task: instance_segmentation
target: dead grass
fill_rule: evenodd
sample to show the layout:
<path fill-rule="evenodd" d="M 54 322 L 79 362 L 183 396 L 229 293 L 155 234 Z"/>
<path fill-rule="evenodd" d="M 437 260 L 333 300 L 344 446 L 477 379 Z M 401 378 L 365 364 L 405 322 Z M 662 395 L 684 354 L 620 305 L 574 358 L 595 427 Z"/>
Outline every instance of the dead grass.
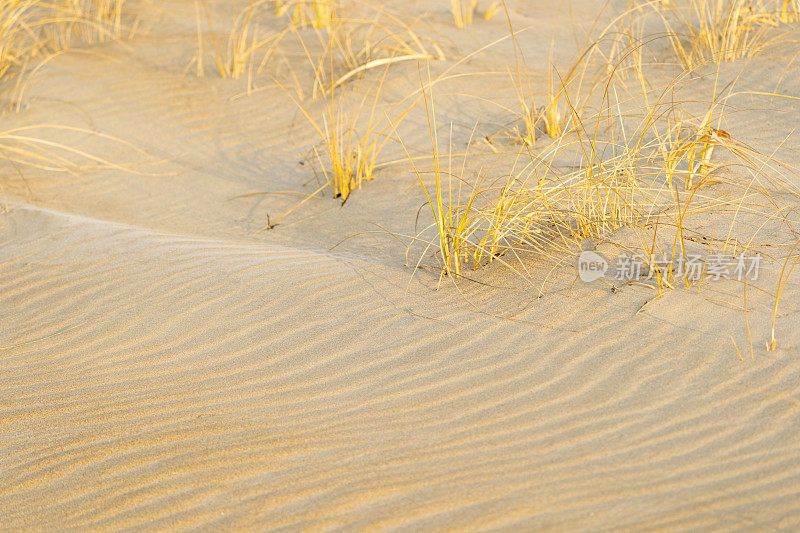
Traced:
<path fill-rule="evenodd" d="M 125 19 L 125 0 L 56 0 L 43 2 L 38 0 L 5 0 L 0 7 L 0 82 L 8 80 L 24 71 L 30 65 L 43 60 L 47 56 L 80 44 L 90 44 L 130 36 L 135 30 L 135 22 L 126 27 Z"/>
<path fill-rule="evenodd" d="M 212 30 L 213 9 L 205 0 L 195 0 L 197 35 L 197 53 L 193 61 L 198 78 L 205 76 L 205 65 L 206 49 L 210 52 L 218 74 L 223 78 L 238 79 L 246 75 L 248 95 L 255 89 L 256 76 L 262 73 L 276 53 L 281 42 L 290 29 L 279 32 L 266 30 L 262 22 L 269 4 L 268 0 L 257 0 L 249 4 L 236 16 L 227 39 L 219 39 Z"/>
<path fill-rule="evenodd" d="M 753 57 L 775 41 L 777 35 L 772 31 L 780 25 L 797 21 L 800 11 L 798 3 L 794 0 L 689 0 L 685 2 L 670 2 L 669 6 L 647 2 L 647 10 L 638 9 L 640 21 L 628 23 L 628 32 L 631 26 L 643 27 L 642 19 L 654 12 L 663 24 L 664 34 L 669 40 L 676 58 L 685 69 L 690 69 L 710 63 L 732 61 Z M 627 28 L 621 28 L 623 34 Z M 630 13 L 635 18 L 634 11 Z"/>
<path fill-rule="evenodd" d="M 380 108 L 382 90 L 388 74 L 390 63 L 385 63 L 381 78 L 371 87 L 364 88 L 353 86 L 340 88 L 341 83 L 335 83 L 330 86 L 322 109 L 315 103 L 306 104 L 287 89 L 288 95 L 312 126 L 320 138 L 321 148 L 313 147 L 315 158 L 324 177 L 323 186 L 330 184 L 333 190 L 333 196 L 345 202 L 353 191 L 360 188 L 363 183 L 374 178 L 375 169 L 382 151 L 400 123 L 413 106 L 391 119 L 388 110 Z M 324 87 L 324 67 L 314 60 L 304 43 L 309 63 L 315 70 L 315 87 Z M 328 54 L 330 74 L 329 79 L 333 79 L 333 56 Z M 317 107 L 316 113 L 312 106 Z"/>
<path fill-rule="evenodd" d="M 535 145 L 540 132 L 547 134 L 552 139 L 557 139 L 570 129 L 571 114 L 567 110 L 570 90 L 575 107 L 581 107 L 590 94 L 582 94 L 584 80 L 592 56 L 596 50 L 596 42 L 589 42 L 588 37 L 579 50 L 575 59 L 569 67 L 561 70 L 553 62 L 554 41 L 551 42 L 546 68 L 546 86 L 543 106 L 537 106 L 534 94 L 536 90 L 531 70 L 527 64 L 524 53 L 517 39 L 513 23 L 507 5 L 502 3 L 514 52 L 514 69 L 508 71 L 516 93 L 519 110 L 518 114 L 520 126 L 513 129 L 511 137 L 516 140 L 530 147 Z"/>
<path fill-rule="evenodd" d="M 292 24 L 296 27 L 302 28 L 312 26 L 316 28 L 322 28 L 331 23 L 335 16 L 337 2 L 333 0 L 273 0 L 275 14 L 278 16 L 289 15 Z"/>
<path fill-rule="evenodd" d="M 28 167 L 52 173 L 67 173 L 76 175 L 79 173 L 100 170 L 112 170 L 139 175 L 164 175 L 149 173 L 141 169 L 141 165 L 119 163 L 65 141 L 66 138 L 77 138 L 90 139 L 93 144 L 128 152 L 136 159 L 152 162 L 149 154 L 123 139 L 83 128 L 51 124 L 38 124 L 0 131 L 0 158 L 11 165 L 21 174 L 23 168 Z"/>
<path fill-rule="evenodd" d="M 557 262 L 577 254 L 586 242 L 603 243 L 622 230 L 635 236 L 635 242 L 624 245 L 646 258 L 658 291 L 675 286 L 675 270 L 657 264 L 656 257 L 669 256 L 669 266 L 685 260 L 687 242 L 713 242 L 716 249 L 738 254 L 752 249 L 762 228 L 777 224 L 797 230 L 796 207 L 800 196 L 792 170 L 734 137 L 721 128 L 728 100 L 737 95 L 730 88 L 724 96 L 715 91 L 708 95 L 708 112 L 695 116 L 696 100 L 681 100 L 678 84 L 686 79 L 682 76 L 645 103 L 646 108 L 625 113 L 614 95 L 612 79 L 606 86 L 603 112 L 583 117 L 573 105 L 567 104 L 576 127 L 571 138 L 564 137 L 536 155 L 529 148 L 510 168 L 493 179 L 482 179 L 463 200 L 453 201 L 452 185 L 442 172 L 436 136 L 432 135 L 434 167 L 434 190 L 425 187 L 420 171 L 416 171 L 433 211 L 434 223 L 416 237 L 425 241 L 424 233 L 432 230 L 444 276 L 458 277 L 467 269 L 479 270 L 496 260 L 524 274 L 528 257 L 549 257 Z M 691 223 L 698 219 L 718 228 L 717 235 L 698 233 Z M 434 117 L 430 118 L 431 132 L 436 130 Z M 631 124 L 631 117 L 644 117 Z"/>
<path fill-rule="evenodd" d="M 462 29 L 472 24 L 477 6 L 477 0 L 451 0 L 451 10 L 453 17 L 455 26 Z"/>
<path fill-rule="evenodd" d="M 316 98 L 335 88 L 364 75 L 370 70 L 387 66 L 401 62 L 432 58 L 444 59 L 444 54 L 437 44 L 418 35 L 411 26 L 389 11 L 382 8 L 361 8 L 353 13 L 341 10 L 342 16 L 336 18 L 322 30 L 314 30 L 311 41 L 301 38 L 304 52 L 314 47 L 316 51 L 312 62 L 314 81 L 312 96 Z"/>
<path fill-rule="evenodd" d="M 692 85 L 691 76 L 710 65 L 754 57 L 774 40 L 774 28 L 800 21 L 800 3 L 796 0 L 710 0 L 635 2 L 594 39 L 591 30 L 566 68 L 554 63 L 554 42 L 546 63 L 531 68 L 517 39 L 511 13 L 504 9 L 514 52 L 514 65 L 504 65 L 516 93 L 518 122 L 514 158 L 468 182 L 466 156 L 459 171 L 453 169 L 452 132 L 446 154 L 440 145 L 434 91 L 437 80 L 420 76 L 420 100 L 404 99 L 400 108 L 385 105 L 382 95 L 395 63 L 445 58 L 439 45 L 389 9 L 324 0 L 257 0 L 247 3 L 232 22 L 230 31 L 223 39 L 212 31 L 213 5 L 195 0 L 197 23 L 197 75 L 204 76 L 209 56 L 221 78 L 248 78 L 248 91 L 254 90 L 257 76 L 270 73 L 305 117 L 320 141 L 311 149 L 321 177 L 319 190 L 329 189 L 342 202 L 376 175 L 383 151 L 408 113 L 421 101 L 425 108 L 430 142 L 431 180 L 416 157 L 408 156 L 430 208 L 431 223 L 415 237 L 437 251 L 443 276 L 454 280 L 498 262 L 526 276 L 531 257 L 545 257 L 561 264 L 587 246 L 613 242 L 646 258 L 657 294 L 679 283 L 673 265 L 684 261 L 691 246 L 740 253 L 755 249 L 765 228 L 783 227 L 796 236 L 798 192 L 794 170 L 727 131 L 728 104 L 740 94 L 733 87 Z M 0 6 L 0 80 L 7 81 L 54 52 L 82 43 L 87 44 L 127 36 L 125 0 L 8 0 Z M 16 129 L 0 133 L 0 152 L 9 163 L 50 171 L 124 167 L 38 135 L 35 130 Z M 662 43 L 682 70 L 666 86 L 651 81 L 646 58 L 652 42 Z M 467 28 L 478 12 L 475 0 L 453 0 L 450 6 L 456 27 Z M 770 349 L 775 347 L 774 321 L 783 290 L 798 258 L 792 254 L 785 260 L 777 288 Z M 282 79 L 267 67 L 279 53 L 289 56 L 291 77 Z M 501 8 L 496 1 L 484 11 L 488 19 Z M 551 139 L 547 147 L 536 146 L 542 134 Z M 668 256 L 667 266 L 658 264 L 656 256 Z M 274 16 L 287 18 L 274 30 Z M 624 83 L 633 72 L 639 84 Z M 654 35 L 652 20 L 661 28 Z"/>

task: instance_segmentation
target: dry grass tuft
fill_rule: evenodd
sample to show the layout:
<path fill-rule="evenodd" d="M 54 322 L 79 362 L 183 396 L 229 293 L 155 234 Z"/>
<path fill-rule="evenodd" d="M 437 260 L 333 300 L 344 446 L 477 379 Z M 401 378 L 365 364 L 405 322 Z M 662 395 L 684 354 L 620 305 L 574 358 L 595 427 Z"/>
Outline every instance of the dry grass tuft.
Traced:
<path fill-rule="evenodd" d="M 796 21 L 800 12 L 796 0 L 691 0 L 685 5 L 678 5 L 658 12 L 677 58 L 685 69 L 690 69 L 712 62 L 731 61 L 749 58 L 760 52 L 770 43 L 769 30 L 781 24 Z"/>
<path fill-rule="evenodd" d="M 783 23 L 790 23 L 800 21 L 800 0 L 778 0 L 780 7 L 780 21 Z"/>
<path fill-rule="evenodd" d="M 209 7 L 204 0 L 195 0 L 197 32 L 197 54 L 193 60 L 198 77 L 203 77 L 205 73 L 205 50 L 206 46 L 203 31 L 203 18 L 210 33 L 211 50 L 216 68 L 220 76 L 224 78 L 238 79 L 246 75 L 248 82 L 248 94 L 254 89 L 256 75 L 262 72 L 276 52 L 288 29 L 282 32 L 266 32 L 260 22 L 268 0 L 256 0 L 244 8 L 235 18 L 225 47 L 221 46 L 211 28 L 212 16 Z"/>
<path fill-rule="evenodd" d="M 312 96 L 316 98 L 348 82 L 364 75 L 371 70 L 406 61 L 434 58 L 443 58 L 444 54 L 435 42 L 427 41 L 416 33 L 411 26 L 383 8 L 376 8 L 372 12 L 365 8 L 348 16 L 336 17 L 324 30 L 314 30 L 314 38 L 318 51 L 314 53 L 316 60 L 312 62 L 314 70 L 314 85 Z M 308 58 L 311 44 L 303 40 L 298 33 L 305 54 Z"/>
<path fill-rule="evenodd" d="M 477 6 L 477 0 L 451 0 L 451 10 L 456 28 L 465 28 L 472 24 Z"/>
<path fill-rule="evenodd" d="M 449 184 L 442 177 L 436 139 L 433 133 L 435 189 L 424 188 L 433 210 L 435 224 L 422 232 L 432 231 L 444 275 L 460 276 L 466 268 L 479 269 L 497 260 L 520 272 L 525 272 L 524 256 L 534 254 L 560 261 L 579 252 L 584 242 L 603 242 L 623 228 L 637 237 L 636 252 L 647 259 L 659 289 L 675 286 L 674 269 L 657 265 L 656 257 L 668 256 L 671 266 L 685 260 L 686 243 L 703 237 L 721 249 L 740 253 L 751 249 L 761 228 L 775 222 L 794 228 L 799 221 L 794 218 L 800 193 L 786 166 L 733 137 L 720 127 L 728 101 L 735 93 L 722 97 L 712 93 L 707 114 L 696 116 L 689 111 L 697 102 L 680 100 L 675 86 L 663 91 L 653 100 L 648 100 L 644 112 L 629 115 L 645 117 L 631 126 L 629 117 L 620 114 L 620 102 L 609 103 L 613 91 L 609 82 L 603 112 L 584 118 L 569 104 L 575 126 L 574 138 L 562 139 L 536 156 L 529 150 L 508 170 L 484 186 L 484 177 L 464 201 L 454 201 Z M 688 222 L 699 217 L 716 226 L 723 238 L 698 233 Z M 435 119 L 431 119 L 431 131 L 435 133 Z"/>
<path fill-rule="evenodd" d="M 531 74 L 515 36 L 509 16 L 508 22 L 515 53 L 515 71 L 510 74 L 516 92 L 519 109 L 518 114 L 521 126 L 514 129 L 511 137 L 530 147 L 535 145 L 538 137 L 538 132 L 544 132 L 552 139 L 557 139 L 570 129 L 571 115 L 568 111 L 569 91 L 574 91 L 573 98 L 577 98 L 583 85 L 583 78 L 588 67 L 588 60 L 594 49 L 594 45 L 587 45 L 567 71 L 561 73 L 552 62 L 553 43 L 548 57 L 545 104 L 537 107 L 534 95 L 534 87 Z"/>
<path fill-rule="evenodd" d="M 124 29 L 125 0 L 67 0 L 43 2 L 38 0 L 6 0 L 0 4 L 0 81 L 7 80 L 23 71 L 33 62 L 42 60 L 46 56 L 79 44 L 89 44 L 122 38 Z"/>
<path fill-rule="evenodd" d="M 336 9 L 336 2 L 333 0 L 274 0 L 274 10 L 276 15 L 281 16 L 285 14 L 290 14 L 291 21 L 294 26 L 300 28 L 308 27 L 321 28 L 328 26 L 335 17 Z"/>
<path fill-rule="evenodd" d="M 325 178 L 323 186 L 332 185 L 334 197 L 345 202 L 353 191 L 361 187 L 363 182 L 373 179 L 376 166 L 381 152 L 410 108 L 391 119 L 386 111 L 381 114 L 379 107 L 382 91 L 391 65 L 386 63 L 381 77 L 373 87 L 361 93 L 358 87 L 352 86 L 339 89 L 339 84 L 334 84 L 330 87 L 323 111 L 318 114 L 287 90 L 289 96 L 316 131 L 322 144 L 322 150 L 315 147 L 313 152 Z M 306 47 L 308 61 L 315 70 L 317 85 L 321 86 L 324 67 L 315 62 Z M 328 55 L 330 70 L 334 69 L 332 56 Z"/>

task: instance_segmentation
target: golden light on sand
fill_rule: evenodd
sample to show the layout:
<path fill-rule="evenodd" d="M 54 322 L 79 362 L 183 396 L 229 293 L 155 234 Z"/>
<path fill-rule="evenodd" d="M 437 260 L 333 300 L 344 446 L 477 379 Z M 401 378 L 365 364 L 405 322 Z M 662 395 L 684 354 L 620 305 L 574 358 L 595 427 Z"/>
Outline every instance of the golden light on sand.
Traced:
<path fill-rule="evenodd" d="M 0 9 L 0 529 L 12 531 L 115 530 L 636 530 L 795 530 L 800 522 L 800 460 L 797 344 L 800 180 L 796 133 L 800 104 L 800 2 L 793 0 L 436 1 L 312 0 L 5 0 Z"/>

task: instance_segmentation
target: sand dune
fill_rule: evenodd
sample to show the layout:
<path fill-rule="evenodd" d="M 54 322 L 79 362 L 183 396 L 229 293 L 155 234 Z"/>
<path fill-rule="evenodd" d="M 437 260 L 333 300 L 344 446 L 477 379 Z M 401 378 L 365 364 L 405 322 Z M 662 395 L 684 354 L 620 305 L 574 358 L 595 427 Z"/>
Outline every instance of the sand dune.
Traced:
<path fill-rule="evenodd" d="M 687 318 L 671 325 L 642 315 L 633 318 L 590 299 L 572 304 L 571 316 L 547 330 L 525 323 L 499 321 L 468 309 L 451 294 L 426 302 L 390 281 L 399 273 L 335 255 L 272 246 L 198 240 L 13 204 L 4 218 L 2 284 L 5 342 L 21 346 L 3 349 L 3 506 L 8 528 L 236 527 L 347 528 L 600 528 L 795 527 L 798 476 L 798 363 L 785 351 L 740 363 L 722 335 L 711 339 Z M 445 309 L 450 298 L 449 312 L 433 319 L 422 316 L 426 308 Z M 543 305 L 555 317 L 558 302 Z"/>
<path fill-rule="evenodd" d="M 275 100 L 284 92 L 275 86 L 243 98 L 243 83 L 185 75 L 195 17 L 192 2 L 168 2 L 140 39 L 68 52 L 49 62 L 29 83 L 24 110 L 5 119 L 10 127 L 59 123 L 93 129 L 131 144 L 61 130 L 56 137 L 125 165 L 71 174 L 3 169 L 0 227 L 0 530 L 224 530 L 794 530 L 800 528 L 800 365 L 794 349 L 800 283 L 789 281 L 776 325 L 782 336 L 777 350 L 766 351 L 774 300 L 769 293 L 751 292 L 745 317 L 739 285 L 723 281 L 696 289 L 677 289 L 654 301 L 651 288 L 633 285 L 612 293 L 606 285 L 576 283 L 575 266 L 530 263 L 530 269 L 549 276 L 544 290 L 495 265 L 476 283 L 453 286 L 430 269 L 413 273 L 406 265 L 406 247 L 388 234 L 411 235 L 424 196 L 405 164 L 390 166 L 343 206 L 329 197 L 312 199 L 274 231 L 257 231 L 308 193 L 309 167 L 298 164 L 316 140 L 297 110 Z M 779 102 L 780 111 L 749 110 L 737 124 L 755 134 L 776 130 L 772 141 L 797 117 L 795 104 Z M 795 51 L 774 52 L 743 75 L 756 87 Z M 406 66 L 406 77 L 390 81 L 387 89 L 401 95 L 415 84 L 416 67 Z M 763 286 L 776 287 L 781 267 L 776 256 L 766 258 Z M 481 37 L 503 29 L 503 20 L 491 20 L 476 30 Z M 788 90 L 800 89 L 796 70 L 786 70 L 781 81 Z M 459 118 L 458 102 L 444 101 L 442 115 Z M 407 136 L 408 145 L 425 147 L 425 131 Z M 590 24 L 593 13 L 572 12 L 579 27 Z M 469 123 L 455 134 L 463 144 L 473 126 Z M 497 80 L 464 87 L 478 94 Z M 525 12 L 534 29 L 548 24 Z M 266 190 L 293 194 L 241 196 Z M 467 49 L 468 37 L 451 46 Z M 412 246 L 412 264 L 422 252 Z"/>

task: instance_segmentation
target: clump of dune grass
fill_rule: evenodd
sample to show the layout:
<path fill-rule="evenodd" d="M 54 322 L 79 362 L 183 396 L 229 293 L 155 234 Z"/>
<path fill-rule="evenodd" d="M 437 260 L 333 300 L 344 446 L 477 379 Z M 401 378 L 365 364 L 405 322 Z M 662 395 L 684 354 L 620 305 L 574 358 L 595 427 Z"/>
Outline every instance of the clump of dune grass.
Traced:
<path fill-rule="evenodd" d="M 642 14 L 643 10 L 642 6 L 635 5 L 616 17 L 598 37 L 598 41 L 610 40 L 610 45 L 605 53 L 601 47 L 598 47 L 598 53 L 605 63 L 606 75 L 615 75 L 620 81 L 625 79 L 634 71 L 642 81 L 644 65 L 645 26 L 648 18 Z M 669 7 L 662 2 L 659 7 Z"/>
<path fill-rule="evenodd" d="M 75 39 L 81 44 L 88 44 L 121 38 L 123 34 L 123 16 L 126 0 L 63 0 L 52 2 L 52 23 L 46 25 L 45 28 L 59 49 L 65 49 L 70 47 Z M 40 1 L 38 5 L 47 5 Z"/>
<path fill-rule="evenodd" d="M 472 24 L 477 6 L 477 0 L 451 0 L 451 11 L 454 21 L 456 28 L 464 28 Z"/>
<path fill-rule="evenodd" d="M 336 10 L 336 2 L 333 0 L 274 0 L 274 11 L 276 15 L 281 16 L 288 14 L 293 25 L 300 28 L 308 27 L 321 28 L 326 27 L 334 19 Z"/>
<path fill-rule="evenodd" d="M 314 81 L 313 94 L 315 98 L 372 69 L 399 62 L 443 55 L 434 42 L 430 53 L 423 41 L 410 26 L 381 6 L 359 5 L 357 9 L 343 10 L 335 9 L 333 2 L 275 2 L 271 0 L 256 0 L 246 5 L 233 22 L 227 39 L 218 39 L 215 32 L 211 31 L 213 14 L 205 0 L 195 0 L 197 27 L 197 54 L 195 58 L 198 76 L 203 76 L 206 50 L 210 51 L 220 77 L 236 79 L 246 75 L 248 80 L 248 94 L 253 90 L 255 76 L 264 73 L 265 68 L 276 55 L 288 53 L 284 46 L 287 34 L 294 34 L 301 45 L 301 53 L 306 58 L 314 56 L 312 77 Z M 272 4 L 280 15 L 291 11 L 294 15 L 289 25 L 279 31 L 264 31 L 264 11 Z M 305 77 L 293 71 L 308 62 L 287 60 L 293 82 Z M 309 11 L 317 14 L 316 23 L 309 23 Z M 305 91 L 299 86 L 296 91 L 301 97 Z"/>
<path fill-rule="evenodd" d="M 800 20 L 800 3 L 795 0 L 687 0 L 682 2 L 661 2 L 651 1 L 636 3 L 615 19 L 601 34 L 601 38 L 608 38 L 612 43 L 608 52 L 603 54 L 609 66 L 616 65 L 621 57 L 626 57 L 625 65 L 617 73 L 617 78 L 623 78 L 632 69 L 641 76 L 643 68 L 643 54 L 648 43 L 667 40 L 679 64 L 686 70 L 698 69 L 710 63 L 727 62 L 754 57 L 778 38 L 771 30 L 781 25 Z M 649 34 L 645 39 L 645 30 L 654 13 L 664 30 Z"/>
<path fill-rule="evenodd" d="M 204 21 L 210 37 L 210 50 L 217 71 L 222 78 L 238 79 L 246 75 L 248 95 L 255 88 L 255 77 L 262 72 L 276 54 L 279 46 L 289 29 L 280 32 L 264 31 L 261 21 L 268 0 L 258 0 L 247 5 L 234 19 L 228 38 L 221 43 L 211 28 L 212 15 L 205 0 L 195 0 L 197 35 L 197 53 L 193 61 L 199 78 L 205 75 L 205 52 L 207 45 L 203 29 Z"/>
<path fill-rule="evenodd" d="M 432 151 L 433 170 L 434 182 L 432 191 L 427 187 L 420 171 L 415 163 L 414 159 L 403 144 L 413 169 L 424 192 L 433 216 L 438 240 L 438 248 L 442 261 L 444 274 L 459 276 L 461 270 L 459 237 L 461 232 L 453 230 L 454 226 L 454 211 L 451 207 L 453 204 L 451 174 L 447 173 L 447 189 L 445 193 L 445 181 L 439 147 L 434 99 L 426 92 L 434 90 L 430 78 L 430 71 L 428 70 L 428 77 L 427 88 L 420 74 L 421 89 L 424 100 Z M 460 229 L 461 224 L 455 224 Z"/>
<path fill-rule="evenodd" d="M 78 44 L 89 44 L 122 38 L 124 29 L 125 0 L 68 0 L 44 2 L 35 0 L 7 0 L 0 4 L 0 81 L 20 73 L 29 65 L 49 55 Z M 136 29 L 130 28 L 129 35 Z"/>
<path fill-rule="evenodd" d="M 410 27 L 386 9 L 376 7 L 369 17 L 366 9 L 361 10 L 360 17 L 337 16 L 323 29 L 312 29 L 312 39 L 303 36 L 297 28 L 292 28 L 313 75 L 312 97 L 309 102 L 304 99 L 305 91 L 298 87 L 286 92 L 317 133 L 321 143 L 313 148 L 314 158 L 323 176 L 322 188 L 330 185 L 334 197 L 344 202 L 365 182 L 373 179 L 383 150 L 402 121 L 415 104 L 405 99 L 387 109 L 381 107 L 381 97 L 391 66 L 400 62 L 432 58 L 435 54 L 428 51 L 424 42 Z M 382 69 L 379 79 L 366 83 L 355 83 Z M 407 107 L 395 113 L 399 106 Z M 432 47 L 441 53 L 433 42 Z"/>
<path fill-rule="evenodd" d="M 686 6 L 677 6 L 669 11 L 672 17 L 662 12 L 660 13 L 675 54 L 683 67 L 688 69 L 712 62 L 729 61 L 749 58 L 760 52 L 768 44 L 767 31 L 782 22 L 790 22 L 797 13 L 791 2 L 784 2 L 780 9 L 761 0 L 690 0 Z"/>
<path fill-rule="evenodd" d="M 332 185 L 334 198 L 340 198 L 344 203 L 353 191 L 360 188 L 363 183 L 374 178 L 375 167 L 381 152 L 390 138 L 397 123 L 385 122 L 377 113 L 377 106 L 385 77 L 382 78 L 371 99 L 366 95 L 359 99 L 354 92 L 346 91 L 340 96 L 335 88 L 331 91 L 321 120 L 312 116 L 297 102 L 321 139 L 322 149 L 314 148 L 314 153 L 325 178 L 325 182 Z"/>
<path fill-rule="evenodd" d="M 800 0 L 777 0 L 780 5 L 780 21 L 783 23 L 788 23 L 800 21 Z"/>
<path fill-rule="evenodd" d="M 554 45 L 552 41 L 547 66 L 546 91 L 544 105 L 537 106 L 534 94 L 535 90 L 533 80 L 522 49 L 517 39 L 507 7 L 503 4 L 514 52 L 515 68 L 510 74 L 517 98 L 521 127 L 514 128 L 512 137 L 531 147 L 536 144 L 539 131 L 543 131 L 552 139 L 557 139 L 568 130 L 571 116 L 567 111 L 568 91 L 573 90 L 580 94 L 584 75 L 588 66 L 588 60 L 595 47 L 594 43 L 584 43 L 582 49 L 570 67 L 561 74 L 552 61 Z"/>
<path fill-rule="evenodd" d="M 307 59 L 314 56 L 315 60 L 309 62 L 313 69 L 314 86 L 311 97 L 316 98 L 347 83 L 367 74 L 370 70 L 377 69 L 403 62 L 434 58 L 443 59 L 444 54 L 435 42 L 420 37 L 411 26 L 388 10 L 381 7 L 370 8 L 363 6 L 354 13 L 342 11 L 325 28 L 313 30 L 308 38 L 295 31 Z"/>
<path fill-rule="evenodd" d="M 323 113 L 315 116 L 305 109 L 302 103 L 295 101 L 317 133 L 321 141 L 321 147 L 316 147 L 312 150 L 324 176 L 323 186 L 331 185 L 334 198 L 338 198 L 345 202 L 354 190 L 359 189 L 364 182 L 374 178 L 376 165 L 381 152 L 396 128 L 397 121 L 384 120 L 375 114 L 381 85 L 379 85 L 372 100 L 365 96 L 358 100 L 353 93 L 346 93 L 343 98 L 337 99 L 337 91 L 331 91 L 330 98 Z"/>
<path fill-rule="evenodd" d="M 31 1 L 18 1 L 4 2 L 0 7 L 0 80 L 14 67 L 20 67 L 28 56 L 32 55 L 36 51 L 37 40 L 31 38 L 28 32 L 26 19 L 30 16 L 28 12 L 32 10 L 35 2 Z"/>
<path fill-rule="evenodd" d="M 431 82 L 423 86 L 432 148 L 432 170 L 427 173 L 409 153 L 413 169 L 425 195 L 432 222 L 414 236 L 412 242 L 426 246 L 419 264 L 431 248 L 439 259 L 441 279 L 475 279 L 467 270 L 480 270 L 496 262 L 531 280 L 531 262 L 550 262 L 551 266 L 569 262 L 588 246 L 611 245 L 644 260 L 643 277 L 605 281 L 616 291 L 615 283 L 652 286 L 658 296 L 681 285 L 699 287 L 714 274 L 703 264 L 699 278 L 690 278 L 684 269 L 691 257 L 738 256 L 741 264 L 745 254 L 755 254 L 776 246 L 793 250 L 784 260 L 774 297 L 771 336 L 766 349 L 776 350 L 776 314 L 788 279 L 797 263 L 800 194 L 797 171 L 731 133 L 725 121 L 732 100 L 740 95 L 759 95 L 771 98 L 797 98 L 785 95 L 733 90 L 733 82 L 722 91 L 715 82 L 711 91 L 689 85 L 697 69 L 709 64 L 743 56 L 726 56 L 719 45 L 716 52 L 692 52 L 682 64 L 686 69 L 666 86 L 653 86 L 646 76 L 640 48 L 645 43 L 664 36 L 648 36 L 639 25 L 611 55 L 615 61 L 599 71 L 606 74 L 595 86 L 604 87 L 601 104 L 592 108 L 575 102 L 569 90 L 562 93 L 564 108 L 571 124 L 569 136 L 560 135 L 542 151 L 533 152 L 534 137 L 522 144 L 522 149 L 511 165 L 489 175 L 480 172 L 471 186 L 450 168 L 451 154 L 441 153 Z M 623 64 L 637 72 L 641 91 L 621 99 L 618 93 L 628 90 L 615 76 Z M 531 106 L 523 107 L 530 116 L 531 132 L 537 127 Z M 739 279 L 744 291 L 746 315 L 748 280 Z M 519 94 L 533 94 L 520 82 Z M 777 234 L 786 236 L 787 242 L 776 243 Z"/>
<path fill-rule="evenodd" d="M 381 152 L 411 107 L 393 118 L 379 109 L 382 91 L 389 71 L 389 64 L 385 64 L 381 77 L 375 84 L 362 92 L 359 87 L 352 86 L 340 88 L 335 82 L 328 91 L 322 110 L 318 113 L 287 90 L 289 98 L 295 103 L 319 136 L 321 145 L 312 150 L 324 177 L 323 187 L 328 185 L 332 187 L 334 197 L 346 201 L 354 190 L 359 189 L 364 182 L 373 179 Z M 316 62 L 305 47 L 308 61 L 314 69 L 317 81 L 316 86 L 322 86 L 323 68 Z M 333 59 L 329 54 L 329 68 L 333 71 Z"/>
<path fill-rule="evenodd" d="M 503 9 L 503 5 L 502 1 L 492 1 L 487 7 L 484 11 L 483 16 L 484 20 L 490 20 L 496 15 Z"/>
<path fill-rule="evenodd" d="M 796 219 L 797 200 L 800 196 L 792 170 L 734 137 L 720 127 L 729 100 L 738 93 L 710 94 L 708 112 L 698 115 L 691 112 L 696 102 L 679 100 L 675 90 L 662 90 L 654 100 L 645 99 L 644 117 L 631 124 L 631 117 L 621 114 L 619 102 L 609 103 L 613 92 L 608 84 L 603 111 L 584 117 L 568 104 L 575 125 L 573 138 L 552 144 L 536 156 L 527 149 L 527 157 L 517 158 L 512 168 L 493 179 L 482 178 L 465 199 L 454 201 L 436 148 L 435 119 L 431 117 L 434 169 L 434 186 L 425 186 L 420 172 L 414 166 L 432 210 L 434 222 L 421 233 L 433 232 L 431 243 L 440 257 L 443 275 L 458 277 L 467 269 L 480 269 L 496 260 L 523 274 L 526 270 L 523 258 L 532 254 L 560 261 L 577 253 L 585 242 L 604 242 L 623 229 L 636 236 L 635 251 L 645 258 L 658 291 L 676 286 L 675 270 L 657 263 L 657 256 L 667 255 L 672 265 L 686 259 L 686 242 L 703 239 L 723 250 L 751 251 L 760 230 L 771 222 L 794 228 L 800 221 Z M 713 220 L 722 235 L 705 235 L 690 223 L 700 217 Z"/>

